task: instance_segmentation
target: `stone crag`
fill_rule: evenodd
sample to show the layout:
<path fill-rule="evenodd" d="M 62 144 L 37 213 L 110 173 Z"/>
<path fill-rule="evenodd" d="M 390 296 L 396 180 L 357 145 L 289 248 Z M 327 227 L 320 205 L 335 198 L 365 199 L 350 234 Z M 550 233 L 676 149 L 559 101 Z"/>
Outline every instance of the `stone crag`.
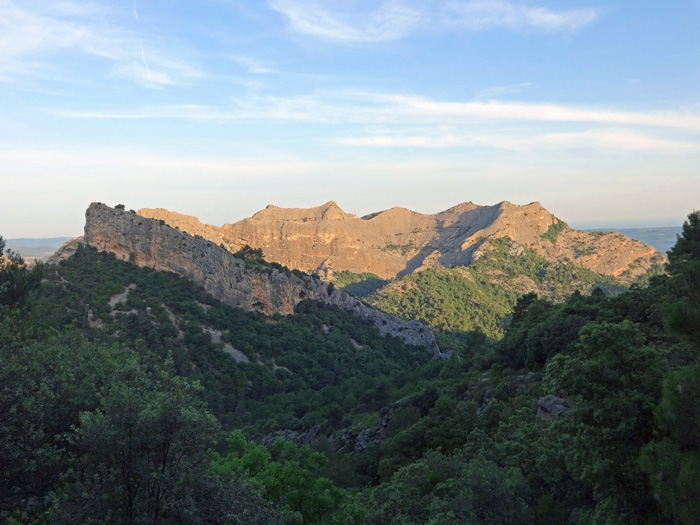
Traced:
<path fill-rule="evenodd" d="M 144 267 L 173 272 L 193 280 L 213 296 L 230 305 L 270 315 L 276 313 L 287 315 L 292 314 L 296 305 L 304 299 L 318 300 L 338 307 L 372 323 L 382 334 L 395 336 L 408 344 L 425 346 L 437 357 L 443 356 L 430 329 L 419 321 L 406 321 L 371 308 L 348 294 L 336 289 L 313 277 L 297 272 L 265 266 L 250 268 L 246 263 L 212 241 L 200 236 L 195 236 L 167 225 L 163 219 L 151 219 L 127 210 L 112 208 L 100 203 L 94 203 L 87 209 L 84 236 L 63 246 L 52 258 L 50 262 L 56 262 L 74 253 L 77 244 L 81 243 L 112 254 L 122 260 Z"/>
<path fill-rule="evenodd" d="M 482 206 L 471 203 L 464 203 L 434 215 L 421 214 L 402 208 L 395 208 L 361 217 L 346 213 L 333 201 L 310 209 L 268 207 L 249 218 L 219 228 L 203 224 L 196 218 L 159 209 L 142 209 L 138 214 L 158 219 L 191 233 L 201 235 L 234 251 L 246 245 L 262 249 L 267 260 L 304 271 L 315 270 L 324 278 L 332 278 L 334 272 L 348 270 L 356 273 L 371 272 L 383 278 L 392 278 L 439 265 L 447 267 L 468 264 L 479 253 L 479 249 L 487 239 L 507 237 L 521 246 L 532 249 L 551 262 L 567 261 L 605 275 L 612 275 L 628 282 L 645 273 L 653 266 L 664 262 L 665 257 L 650 246 L 617 233 L 584 232 L 569 228 L 537 202 L 522 206 L 505 201 L 493 206 Z"/>

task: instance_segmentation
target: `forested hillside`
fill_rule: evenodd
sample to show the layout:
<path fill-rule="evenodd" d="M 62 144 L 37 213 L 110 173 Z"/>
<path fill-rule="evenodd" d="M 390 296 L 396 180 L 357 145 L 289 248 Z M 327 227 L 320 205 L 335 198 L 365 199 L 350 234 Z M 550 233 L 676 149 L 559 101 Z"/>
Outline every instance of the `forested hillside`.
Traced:
<path fill-rule="evenodd" d="M 428 306 L 444 317 L 445 326 L 465 331 L 449 361 L 431 360 L 426 350 L 381 336 L 375 328 L 328 305 L 304 300 L 295 315 L 267 317 L 221 304 L 181 277 L 131 265 L 85 247 L 57 266 L 24 267 L 16 255 L 2 260 L 0 287 L 0 520 L 11 523 L 362 523 L 384 524 L 641 523 L 696 523 L 700 510 L 700 420 L 696 406 L 700 383 L 700 214 L 692 213 L 670 255 L 666 272 L 619 294 L 560 294 L 561 282 L 613 289 L 615 284 L 572 268 L 562 273 L 525 252 L 509 259 L 484 257 L 474 262 L 502 282 L 534 282 L 535 289 L 505 287 L 498 302 L 486 302 L 489 281 L 480 281 L 471 267 L 445 269 L 423 277 L 455 292 L 450 303 L 415 304 L 417 315 Z M 514 306 L 512 316 L 489 331 L 472 332 L 467 312 L 490 310 L 496 320 L 505 313 L 502 304 Z M 417 279 L 399 282 L 398 300 L 411 304 L 411 289 L 424 285 Z M 506 240 L 496 243 L 491 253 L 512 249 Z"/>
<path fill-rule="evenodd" d="M 558 302 L 575 292 L 588 293 L 597 287 L 609 295 L 613 295 L 625 289 L 619 280 L 570 263 L 552 263 L 532 250 L 522 247 L 506 237 L 485 241 L 471 265 L 448 268 L 434 267 L 394 280 L 365 294 L 365 301 L 384 311 L 409 319 L 420 319 L 436 330 L 458 334 L 479 330 L 491 338 L 499 338 L 518 298 L 527 293 L 536 293 L 541 297 Z M 346 290 L 363 292 L 362 284 L 374 282 L 370 277 L 347 286 Z"/>

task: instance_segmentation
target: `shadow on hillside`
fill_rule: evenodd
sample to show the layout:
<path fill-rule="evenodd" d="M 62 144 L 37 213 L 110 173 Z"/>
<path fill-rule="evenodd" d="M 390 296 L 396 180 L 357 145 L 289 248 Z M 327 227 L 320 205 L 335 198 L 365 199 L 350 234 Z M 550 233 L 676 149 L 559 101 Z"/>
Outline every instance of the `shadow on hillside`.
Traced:
<path fill-rule="evenodd" d="M 437 262 L 447 267 L 459 264 L 465 264 L 481 243 L 477 242 L 466 250 L 462 251 L 461 246 L 465 239 L 492 224 L 500 212 L 498 205 L 485 208 L 472 209 L 461 213 L 449 226 L 443 225 L 450 216 L 439 217 L 447 212 L 438 215 L 437 237 L 428 244 L 422 247 L 417 254 L 408 261 L 405 269 L 398 273 L 396 279 L 414 272 L 424 264 L 425 260 L 438 251 Z"/>

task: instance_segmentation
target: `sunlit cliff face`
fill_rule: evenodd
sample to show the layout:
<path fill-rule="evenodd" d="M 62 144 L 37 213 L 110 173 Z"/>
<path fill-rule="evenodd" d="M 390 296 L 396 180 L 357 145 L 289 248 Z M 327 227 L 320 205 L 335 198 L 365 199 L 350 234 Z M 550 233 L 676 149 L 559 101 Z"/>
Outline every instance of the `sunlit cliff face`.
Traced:
<path fill-rule="evenodd" d="M 356 273 L 369 272 L 387 279 L 439 265 L 448 266 L 469 264 L 486 239 L 507 237 L 523 247 L 533 249 L 552 263 L 569 261 L 599 273 L 631 280 L 664 261 L 664 257 L 650 246 L 615 233 L 592 233 L 570 229 L 537 202 L 522 206 L 504 202 L 494 206 L 481 206 L 470 203 L 464 203 L 434 215 L 421 214 L 402 208 L 394 208 L 360 218 L 344 212 L 333 201 L 315 208 L 281 208 L 270 206 L 249 218 L 219 227 L 202 224 L 198 219 L 161 209 L 139 210 L 140 215 L 155 218 L 193 234 L 202 236 L 233 251 L 246 245 L 262 249 L 267 260 L 304 271 L 315 270 L 330 278 L 337 271 L 348 270 Z M 551 228 L 560 225 L 555 237 L 546 235 Z"/>

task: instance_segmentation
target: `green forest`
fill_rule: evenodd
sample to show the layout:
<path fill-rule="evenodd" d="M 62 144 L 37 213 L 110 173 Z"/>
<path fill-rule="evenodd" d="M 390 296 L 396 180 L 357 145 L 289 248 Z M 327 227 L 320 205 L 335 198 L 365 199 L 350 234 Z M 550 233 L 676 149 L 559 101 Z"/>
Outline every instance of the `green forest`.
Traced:
<path fill-rule="evenodd" d="M 56 266 L 28 266 L 0 244 L 0 376 L 0 521 L 6 523 L 215 524 L 219 523 L 342 524 L 696 524 L 700 515 L 700 359 L 700 212 L 691 213 L 663 271 L 629 287 L 571 265 L 552 266 L 526 249 L 515 254 L 509 240 L 495 241 L 490 251 L 467 267 L 428 270 L 386 284 L 374 276 L 342 275 L 341 286 L 354 286 L 366 301 L 387 311 L 430 322 L 442 347 L 453 351 L 450 360 L 432 360 L 427 350 L 381 336 L 373 326 L 320 302 L 302 301 L 295 315 L 268 317 L 226 306 L 178 275 L 137 267 L 86 247 Z M 265 271 L 263 263 L 251 265 L 251 271 Z"/>

